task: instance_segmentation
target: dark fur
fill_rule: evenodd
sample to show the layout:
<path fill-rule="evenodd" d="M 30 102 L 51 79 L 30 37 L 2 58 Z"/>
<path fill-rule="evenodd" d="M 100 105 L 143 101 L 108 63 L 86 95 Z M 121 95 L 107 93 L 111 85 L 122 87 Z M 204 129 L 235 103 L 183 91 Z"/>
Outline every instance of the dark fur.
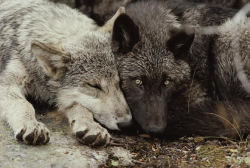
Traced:
<path fill-rule="evenodd" d="M 125 7 L 131 3 L 134 3 L 138 1 L 144 1 L 142 0 L 75 0 L 75 8 L 79 9 L 81 11 L 85 14 L 86 14 L 93 19 L 100 25 L 103 25 L 118 8 L 118 7 L 123 6 Z M 250 2 L 250 0 L 161 0 L 163 1 L 167 1 L 174 2 L 172 1 L 181 2 L 188 2 L 201 3 L 205 3 L 217 6 L 228 8 L 232 8 L 239 9 L 245 5 L 246 3 Z"/>
<path fill-rule="evenodd" d="M 177 28 L 177 24 L 200 26 L 206 26 L 219 25 L 223 23 L 229 18 L 233 17 L 236 11 L 217 7 L 212 7 L 204 5 L 184 4 L 180 4 L 171 2 L 150 1 L 146 2 L 140 2 L 133 4 L 126 9 L 127 15 L 121 15 L 115 22 L 113 38 L 115 35 L 117 41 L 114 46 L 118 60 L 117 61 L 121 79 L 122 90 L 123 90 L 134 117 L 144 131 L 152 135 L 161 134 L 165 130 L 165 136 L 169 138 L 174 138 L 192 134 L 205 135 L 236 137 L 238 136 L 236 131 L 229 122 L 233 124 L 238 130 L 238 125 L 242 134 L 246 135 L 250 133 L 250 128 L 249 124 L 250 120 L 249 114 L 250 108 L 249 95 L 242 87 L 236 75 L 236 71 L 232 61 L 226 62 L 223 59 L 220 52 L 227 52 L 226 46 L 219 42 L 220 37 L 216 36 L 198 35 L 194 36 L 191 28 L 191 34 L 187 34 L 182 28 Z M 142 84 L 136 85 L 136 79 L 142 80 Z M 139 31 L 139 38 L 132 33 Z M 168 80 L 170 84 L 166 86 L 163 83 Z M 134 30 L 127 31 L 126 26 Z M 233 54 L 228 52 L 231 59 Z M 222 66 L 224 71 L 218 70 Z M 249 55 L 244 58 L 249 60 Z M 249 68 L 246 63 L 246 68 Z"/>

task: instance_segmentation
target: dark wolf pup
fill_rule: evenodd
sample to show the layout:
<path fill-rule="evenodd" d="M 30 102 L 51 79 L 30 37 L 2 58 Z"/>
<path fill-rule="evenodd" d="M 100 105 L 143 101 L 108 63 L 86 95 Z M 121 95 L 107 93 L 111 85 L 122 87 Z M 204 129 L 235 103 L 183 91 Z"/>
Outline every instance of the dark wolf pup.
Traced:
<path fill-rule="evenodd" d="M 80 142 L 94 146 L 103 146 L 109 142 L 110 136 L 107 130 L 94 121 L 94 118 L 109 129 L 118 130 L 129 124 L 132 118 L 131 114 L 125 99 L 119 87 L 119 76 L 114 61 L 114 56 L 111 49 L 111 33 L 114 20 L 119 14 L 124 12 L 124 8 L 119 9 L 117 13 L 107 24 L 102 27 L 98 27 L 93 21 L 84 15 L 64 5 L 56 4 L 43 0 L 21 0 L 19 1 L 11 0 L 0 1 L 0 106 L 1 114 L 6 120 L 14 131 L 16 138 L 27 143 L 37 144 L 50 142 L 50 132 L 43 123 L 37 121 L 35 117 L 35 111 L 32 105 L 26 100 L 26 96 L 32 96 L 35 100 L 55 104 L 67 117 L 74 133 Z"/>
<path fill-rule="evenodd" d="M 191 134 L 236 137 L 239 133 L 239 128 L 244 135 L 250 133 L 250 102 L 249 100 L 250 96 L 243 87 L 239 79 L 234 61 L 235 57 L 241 59 L 243 64 L 241 70 L 245 74 L 247 79 L 250 79 L 250 62 L 249 51 L 250 47 L 249 18 L 237 24 L 232 20 L 224 22 L 236 14 L 235 10 L 184 3 L 178 3 L 154 1 L 144 1 L 130 5 L 126 10 L 126 14 L 120 15 L 114 23 L 113 38 L 113 49 L 116 54 L 118 69 L 121 80 L 121 85 L 130 108 L 135 119 L 143 130 L 152 135 L 157 135 L 165 133 L 168 138 L 175 138 Z M 194 35 L 194 27 L 212 26 L 215 25 L 221 25 L 218 29 L 217 35 Z M 236 50 L 240 53 L 236 56 Z M 239 47 L 235 49 L 236 43 Z M 237 43 L 233 39 L 238 39 Z"/>

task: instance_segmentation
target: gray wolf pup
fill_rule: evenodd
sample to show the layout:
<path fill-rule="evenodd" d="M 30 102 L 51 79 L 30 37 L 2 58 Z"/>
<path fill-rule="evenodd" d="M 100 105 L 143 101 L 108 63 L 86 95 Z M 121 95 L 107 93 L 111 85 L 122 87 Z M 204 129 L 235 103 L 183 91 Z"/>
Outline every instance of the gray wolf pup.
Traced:
<path fill-rule="evenodd" d="M 71 9 L 65 5 L 57 4 L 43 0 L 21 0 L 19 1 L 11 0 L 0 1 L 0 101 L 0 106 L 1 114 L 9 124 L 13 130 L 16 138 L 27 143 L 38 144 L 47 143 L 50 139 L 50 135 L 49 131 L 43 123 L 37 121 L 35 117 L 35 111 L 33 107 L 26 99 L 27 96 L 32 96 L 35 100 L 53 104 L 68 117 L 69 122 L 73 132 L 80 142 L 94 146 L 102 146 L 109 143 L 110 136 L 106 129 L 100 126 L 99 122 L 110 129 L 118 130 L 130 124 L 132 117 L 124 96 L 119 87 L 119 76 L 114 61 L 114 56 L 111 49 L 111 33 L 114 20 L 119 14 L 124 12 L 124 8 L 119 9 L 116 15 L 102 27 L 98 27 L 91 19 L 75 10 Z M 95 122 L 95 118 L 99 123 Z"/>
<path fill-rule="evenodd" d="M 244 135 L 250 133 L 250 119 L 249 114 L 250 108 L 249 95 L 238 78 L 234 59 L 236 51 L 241 52 L 238 56 L 242 61 L 243 67 L 241 71 L 245 72 L 247 79 L 250 80 L 250 69 L 249 44 L 250 40 L 249 27 L 249 18 L 238 25 L 231 20 L 225 23 L 224 22 L 235 15 L 237 11 L 230 9 L 226 9 L 199 4 L 179 3 L 155 1 L 144 1 L 132 4 L 126 8 L 126 13 L 119 16 L 114 23 L 113 36 L 113 47 L 116 55 L 118 68 L 120 75 L 122 88 L 134 118 L 144 132 L 148 133 L 154 136 L 165 134 L 166 138 L 177 138 L 182 136 L 195 134 L 209 136 L 207 135 L 237 137 L 240 129 Z M 213 26 L 216 25 L 221 25 L 216 35 L 207 35 L 195 34 L 194 27 Z M 234 39 L 239 39 L 239 49 L 234 48 L 235 43 Z"/>

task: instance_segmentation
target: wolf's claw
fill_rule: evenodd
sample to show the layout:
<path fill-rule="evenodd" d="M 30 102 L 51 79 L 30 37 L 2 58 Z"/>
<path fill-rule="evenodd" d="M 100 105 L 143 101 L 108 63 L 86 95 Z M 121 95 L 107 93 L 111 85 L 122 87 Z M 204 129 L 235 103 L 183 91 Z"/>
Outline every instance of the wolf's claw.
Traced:
<path fill-rule="evenodd" d="M 49 142 L 50 141 L 49 132 L 49 131 L 44 124 L 38 122 L 36 123 L 29 123 L 24 126 L 15 136 L 17 140 L 23 141 L 28 144 L 45 144 Z"/>
<path fill-rule="evenodd" d="M 84 144 L 96 147 L 99 147 L 104 146 L 109 143 L 110 139 L 110 136 L 107 130 L 99 125 L 99 124 L 94 122 L 90 124 L 89 123 L 84 126 L 84 124 L 80 125 L 79 122 L 75 121 L 75 122 L 72 129 L 76 136 L 79 142 Z"/>

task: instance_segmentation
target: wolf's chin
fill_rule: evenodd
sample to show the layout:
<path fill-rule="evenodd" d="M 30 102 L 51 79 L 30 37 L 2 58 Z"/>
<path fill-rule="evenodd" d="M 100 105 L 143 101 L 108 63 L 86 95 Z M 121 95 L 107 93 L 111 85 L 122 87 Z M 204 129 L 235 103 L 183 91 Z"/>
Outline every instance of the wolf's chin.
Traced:
<path fill-rule="evenodd" d="M 109 121 L 99 120 L 95 118 L 95 120 L 103 126 L 111 130 L 116 130 L 120 131 L 119 127 L 118 127 L 117 123 L 113 123 Z"/>

